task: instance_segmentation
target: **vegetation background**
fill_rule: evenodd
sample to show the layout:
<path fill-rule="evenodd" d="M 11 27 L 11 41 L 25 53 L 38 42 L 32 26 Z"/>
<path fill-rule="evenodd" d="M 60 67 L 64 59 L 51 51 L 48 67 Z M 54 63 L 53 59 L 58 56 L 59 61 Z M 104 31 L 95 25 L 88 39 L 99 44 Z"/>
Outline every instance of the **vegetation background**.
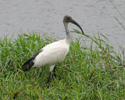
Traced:
<path fill-rule="evenodd" d="M 19 100 L 125 100 L 125 76 L 124 53 L 124 48 L 121 48 L 121 54 L 119 55 L 115 52 L 109 42 L 110 42 L 104 35 L 100 34 L 91 36 L 87 35 L 81 36 L 82 37 L 71 42 L 70 50 L 64 61 L 58 64 L 56 71 L 57 77 L 51 77 L 51 82 L 47 84 L 47 79 L 49 71 L 49 67 L 44 67 L 36 69 L 31 70 L 28 72 L 23 72 L 21 69 L 22 64 L 28 59 L 33 56 L 36 52 L 46 45 L 56 40 L 45 35 L 41 35 L 34 32 L 28 35 L 27 34 L 19 35 L 16 39 L 12 38 L 9 39 L 6 37 L 0 39 L 0 100 L 10 100 L 14 99 Z M 90 44 L 89 48 L 86 44 L 86 42 L 90 41 Z M 78 30 L 74 30 L 75 33 L 80 33 Z"/>

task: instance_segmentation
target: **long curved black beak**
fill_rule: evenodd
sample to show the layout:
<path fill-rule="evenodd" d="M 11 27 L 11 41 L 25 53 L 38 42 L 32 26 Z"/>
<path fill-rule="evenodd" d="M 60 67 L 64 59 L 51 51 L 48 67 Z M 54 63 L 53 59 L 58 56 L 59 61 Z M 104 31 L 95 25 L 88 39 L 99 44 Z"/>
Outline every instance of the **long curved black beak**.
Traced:
<path fill-rule="evenodd" d="M 75 21 L 73 20 L 70 22 L 72 23 L 79 27 L 82 32 L 82 33 L 84 36 L 84 32 L 80 25 Z"/>

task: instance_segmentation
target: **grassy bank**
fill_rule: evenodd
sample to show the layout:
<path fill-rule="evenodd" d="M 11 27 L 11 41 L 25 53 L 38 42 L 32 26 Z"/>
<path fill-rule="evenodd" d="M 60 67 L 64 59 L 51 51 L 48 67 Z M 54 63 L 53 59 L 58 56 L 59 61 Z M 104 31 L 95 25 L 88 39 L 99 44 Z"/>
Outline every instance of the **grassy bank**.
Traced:
<path fill-rule="evenodd" d="M 67 56 L 63 62 L 58 64 L 56 69 L 57 77 L 52 77 L 49 84 L 46 83 L 49 71 L 49 67 L 40 68 L 31 70 L 28 72 L 23 72 L 21 69 L 22 64 L 30 57 L 32 56 L 39 50 L 44 46 L 54 41 L 55 40 L 44 35 L 40 36 L 39 34 L 34 33 L 29 35 L 23 34 L 25 35 L 20 35 L 15 39 L 8 39 L 6 36 L 4 39 L 0 38 L 0 100 L 12 100 L 14 97 L 18 100 L 125 100 L 125 67 L 120 63 L 120 57 L 116 55 L 111 46 L 110 47 L 106 37 L 102 35 L 95 36 L 91 37 L 87 35 L 81 37 L 85 37 L 91 41 L 91 44 L 88 48 L 84 43 L 85 41 L 81 42 L 78 38 L 74 43 L 72 40 L 70 50 Z M 102 41 L 100 37 L 104 38 Z M 92 46 L 95 45 L 95 47 Z M 77 32 L 79 31 L 74 31 Z"/>

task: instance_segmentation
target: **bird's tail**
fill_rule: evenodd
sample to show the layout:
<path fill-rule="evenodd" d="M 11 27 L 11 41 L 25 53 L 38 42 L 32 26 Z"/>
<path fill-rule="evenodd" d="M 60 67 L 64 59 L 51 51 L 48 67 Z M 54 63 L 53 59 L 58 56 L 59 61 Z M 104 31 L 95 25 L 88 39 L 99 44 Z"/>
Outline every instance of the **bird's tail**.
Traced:
<path fill-rule="evenodd" d="M 27 71 L 31 69 L 34 64 L 33 60 L 35 59 L 31 58 L 29 60 L 25 62 L 22 66 L 22 70 L 25 71 Z"/>

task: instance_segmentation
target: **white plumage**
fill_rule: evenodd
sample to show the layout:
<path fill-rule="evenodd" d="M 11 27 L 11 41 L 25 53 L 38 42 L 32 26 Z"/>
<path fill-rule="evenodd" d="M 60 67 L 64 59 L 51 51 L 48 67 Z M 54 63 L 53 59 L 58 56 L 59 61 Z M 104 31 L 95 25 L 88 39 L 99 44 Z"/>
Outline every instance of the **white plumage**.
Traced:
<path fill-rule="evenodd" d="M 47 45 L 42 49 L 43 51 L 37 55 L 35 59 L 34 58 L 34 62 L 33 69 L 35 67 L 39 67 L 48 65 L 51 66 L 52 64 L 52 66 L 58 63 L 59 62 L 63 61 L 69 50 L 69 45 L 71 44 L 66 43 L 66 40 L 64 39 L 56 42 L 54 42 L 52 43 Z"/>
<path fill-rule="evenodd" d="M 32 68 L 36 68 L 46 66 L 48 66 L 46 65 L 50 66 L 50 72 L 54 71 L 55 67 L 55 65 L 59 62 L 63 61 L 69 50 L 70 44 L 70 33 L 68 27 L 68 23 L 70 22 L 78 26 L 81 30 L 84 35 L 84 33 L 82 29 L 78 23 L 71 18 L 73 17 L 68 16 L 64 16 L 64 17 L 63 21 L 66 32 L 66 36 L 65 39 L 58 41 L 52 43 L 47 45 L 44 47 L 39 51 L 32 57 L 27 61 L 23 64 L 22 69 L 23 71 L 27 71 L 31 69 Z M 51 73 L 50 75 L 49 73 L 48 81 L 49 81 Z"/>

